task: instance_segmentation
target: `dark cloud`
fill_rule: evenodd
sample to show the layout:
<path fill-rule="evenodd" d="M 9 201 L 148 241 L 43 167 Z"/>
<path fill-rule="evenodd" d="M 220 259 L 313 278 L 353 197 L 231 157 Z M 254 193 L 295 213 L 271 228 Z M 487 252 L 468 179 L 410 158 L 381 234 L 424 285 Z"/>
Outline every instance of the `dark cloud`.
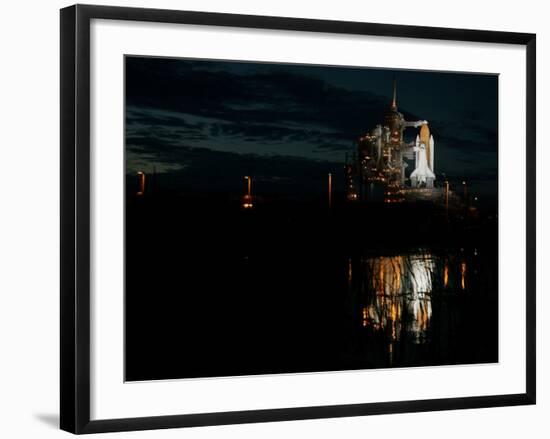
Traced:
<path fill-rule="evenodd" d="M 321 143 L 318 145 L 318 149 L 321 150 L 343 151 L 347 151 L 350 150 L 350 145 L 343 144 L 339 143 Z"/>
<path fill-rule="evenodd" d="M 447 147 L 459 149 L 467 153 L 486 152 L 491 152 L 496 153 L 498 145 L 498 135 L 496 128 L 484 126 L 474 122 L 460 121 L 447 121 L 431 120 L 430 125 L 437 134 L 438 141 L 444 142 Z"/>
<path fill-rule="evenodd" d="M 238 163 L 250 162 L 263 169 L 276 163 L 293 162 L 306 169 L 310 162 L 313 169 L 333 167 L 342 162 L 346 152 L 351 151 L 354 139 L 382 121 L 390 100 L 386 89 L 392 78 L 392 72 L 377 70 L 288 65 L 132 57 L 126 57 L 126 147 L 129 154 L 127 169 L 132 172 L 148 163 L 170 173 L 217 169 L 221 173 L 227 173 L 220 161 L 228 161 L 235 170 L 244 171 Z M 485 180 L 495 178 L 497 170 L 497 126 L 496 77 L 415 72 L 399 72 L 405 95 L 399 103 L 399 109 L 408 120 L 428 119 L 436 141 L 438 172 L 467 176 L 473 180 Z M 276 171 L 263 172 L 264 181 L 286 181 L 293 178 L 275 166 Z M 415 132 L 411 129 L 405 133 L 409 140 L 414 140 Z"/>
<path fill-rule="evenodd" d="M 280 71 L 266 67 L 264 72 L 244 71 L 239 73 L 206 70 L 194 61 L 183 66 L 180 61 L 159 59 L 127 58 L 127 104 L 133 107 L 171 111 L 183 114 L 187 113 L 225 122 L 225 129 L 233 130 L 227 124 L 235 124 L 234 130 L 258 130 L 271 123 L 271 130 L 265 130 L 266 135 L 272 137 L 278 128 L 272 124 L 279 124 L 281 136 L 287 124 L 321 128 L 332 132 L 331 135 L 347 139 L 352 138 L 379 121 L 379 116 L 387 106 L 387 99 L 365 91 L 349 90 L 329 84 L 323 80 L 302 74 Z M 167 117 L 165 125 L 177 124 L 179 118 Z M 142 118 L 141 123 L 150 123 Z M 155 117 L 156 122 L 162 121 Z"/>

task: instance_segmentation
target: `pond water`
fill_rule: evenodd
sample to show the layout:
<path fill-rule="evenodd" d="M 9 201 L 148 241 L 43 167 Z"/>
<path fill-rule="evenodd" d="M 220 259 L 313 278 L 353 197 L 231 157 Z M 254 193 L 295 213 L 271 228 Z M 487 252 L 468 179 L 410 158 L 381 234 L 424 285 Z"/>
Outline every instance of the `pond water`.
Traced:
<path fill-rule="evenodd" d="M 358 341 L 363 339 L 367 348 L 363 349 L 365 358 L 369 357 L 373 367 L 442 364 L 497 361 L 496 273 L 489 269 L 486 258 L 477 248 L 439 255 L 420 249 L 407 253 L 388 256 L 349 257 L 347 270 L 348 290 L 348 313 L 355 326 L 354 337 Z"/>
<path fill-rule="evenodd" d="M 448 246 L 405 246 L 394 240 L 374 246 L 372 237 L 356 230 L 369 229 L 359 222 L 351 228 L 345 221 L 335 224 L 331 217 L 321 222 L 315 214 L 302 218 L 267 215 L 262 217 L 217 215 L 199 211 L 194 218 L 189 211 L 163 213 L 156 209 L 128 216 L 126 248 L 125 342 L 126 380 L 138 380 L 332 371 L 394 367 L 430 366 L 498 362 L 498 265 L 496 245 L 481 234 L 459 240 L 473 242 L 480 236 L 479 245 Z"/>

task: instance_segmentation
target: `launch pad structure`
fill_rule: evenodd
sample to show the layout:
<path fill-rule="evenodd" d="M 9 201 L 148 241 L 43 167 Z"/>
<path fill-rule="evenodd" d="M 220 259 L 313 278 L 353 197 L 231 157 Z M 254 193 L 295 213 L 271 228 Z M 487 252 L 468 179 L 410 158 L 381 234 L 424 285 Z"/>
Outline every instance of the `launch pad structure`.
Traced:
<path fill-rule="evenodd" d="M 427 120 L 406 121 L 403 114 L 398 111 L 396 82 L 394 80 L 393 89 L 393 97 L 391 105 L 385 116 L 383 124 L 379 124 L 356 140 L 356 150 L 353 154 L 350 162 L 346 159 L 345 171 L 346 189 L 346 199 L 352 202 L 357 201 L 395 203 L 420 199 L 431 199 L 435 201 L 442 190 L 434 187 L 435 177 L 435 142 Z M 418 130 L 415 140 L 406 142 L 403 134 L 408 127 Z M 409 166 L 407 161 L 414 162 L 414 169 L 408 175 L 407 170 Z"/>

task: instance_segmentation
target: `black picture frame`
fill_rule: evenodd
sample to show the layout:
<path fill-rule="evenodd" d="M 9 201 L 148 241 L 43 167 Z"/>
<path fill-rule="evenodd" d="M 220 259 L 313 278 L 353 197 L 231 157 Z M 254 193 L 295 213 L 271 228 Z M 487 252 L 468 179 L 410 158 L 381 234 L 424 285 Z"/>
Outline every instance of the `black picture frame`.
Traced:
<path fill-rule="evenodd" d="M 535 275 L 536 157 L 536 34 L 365 23 L 276 17 L 102 6 L 74 5 L 61 10 L 60 28 L 61 150 L 61 274 L 60 427 L 75 434 L 276 421 L 459 409 L 535 404 L 536 398 L 536 307 Z M 91 19 L 122 20 L 314 32 L 509 44 L 526 46 L 526 156 L 527 160 L 526 233 L 526 392 L 516 394 L 389 402 L 212 413 L 188 414 L 120 419 L 90 420 L 90 125 L 90 23 Z"/>

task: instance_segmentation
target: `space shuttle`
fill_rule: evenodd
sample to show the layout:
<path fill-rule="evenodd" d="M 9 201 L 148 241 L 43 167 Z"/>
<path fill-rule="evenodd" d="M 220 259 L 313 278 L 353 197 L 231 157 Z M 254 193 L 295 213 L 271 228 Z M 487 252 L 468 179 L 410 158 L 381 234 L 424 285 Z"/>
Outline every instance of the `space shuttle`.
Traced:
<path fill-rule="evenodd" d="M 435 144 L 433 136 L 430 133 L 427 122 L 421 126 L 420 132 L 416 137 L 414 149 L 415 155 L 415 168 L 410 177 L 412 187 L 423 187 L 432 188 L 435 179 L 434 166 L 434 158 Z"/>

